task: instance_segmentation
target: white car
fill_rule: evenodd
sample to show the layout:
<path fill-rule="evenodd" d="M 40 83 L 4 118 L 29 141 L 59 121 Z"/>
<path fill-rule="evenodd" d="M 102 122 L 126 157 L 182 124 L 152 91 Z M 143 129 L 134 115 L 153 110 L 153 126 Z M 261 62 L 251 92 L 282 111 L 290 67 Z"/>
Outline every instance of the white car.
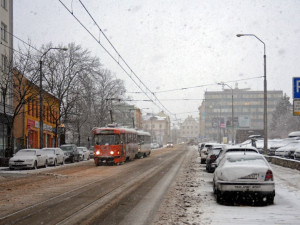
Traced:
<path fill-rule="evenodd" d="M 90 151 L 85 147 L 77 147 L 78 151 L 79 149 L 80 154 L 82 154 L 82 160 L 89 160 L 90 158 Z"/>
<path fill-rule="evenodd" d="M 65 161 L 65 156 L 63 151 L 59 148 L 43 148 L 42 150 L 48 157 L 48 165 L 58 166 L 56 165 L 60 164 L 63 165 Z"/>
<path fill-rule="evenodd" d="M 36 169 L 39 167 L 47 167 L 48 165 L 48 157 L 42 150 L 38 149 L 21 149 L 23 150 L 19 150 L 13 157 L 9 159 L 9 167 L 10 169 L 29 168 Z"/>
<path fill-rule="evenodd" d="M 239 196 L 255 198 L 269 204 L 273 204 L 275 193 L 275 187 L 272 169 L 267 161 L 263 155 L 251 152 L 232 152 L 225 155 L 220 162 L 214 173 L 213 182 L 213 189 L 219 203 L 220 202 L 227 199 L 224 198 L 229 196 L 228 200 L 231 200 L 235 197 Z"/>
<path fill-rule="evenodd" d="M 299 160 L 300 160 L 300 149 L 296 149 L 294 153 L 294 159 Z"/>
<path fill-rule="evenodd" d="M 297 149 L 300 149 L 300 141 L 296 140 L 296 141 L 291 142 L 288 144 L 275 150 L 275 156 L 283 157 L 288 158 L 294 158 L 294 154 Z"/>

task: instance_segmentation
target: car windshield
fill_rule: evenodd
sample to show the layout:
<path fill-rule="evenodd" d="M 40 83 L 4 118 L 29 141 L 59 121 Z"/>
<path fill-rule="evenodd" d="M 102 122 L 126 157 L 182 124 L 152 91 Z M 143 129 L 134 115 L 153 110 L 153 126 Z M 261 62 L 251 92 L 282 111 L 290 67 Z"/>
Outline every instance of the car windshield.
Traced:
<path fill-rule="evenodd" d="M 55 150 L 51 149 L 44 149 L 43 151 L 49 154 L 55 154 Z"/>
<path fill-rule="evenodd" d="M 35 156 L 36 155 L 36 151 L 32 151 L 29 150 L 25 151 L 20 151 L 15 154 L 18 156 Z"/>
<path fill-rule="evenodd" d="M 98 134 L 100 135 L 95 135 L 95 144 L 98 145 L 116 145 L 120 144 L 120 136 L 116 134 L 108 134 L 102 135 L 104 134 Z"/>
<path fill-rule="evenodd" d="M 60 146 L 60 148 L 64 151 L 72 151 L 73 150 L 73 146 Z"/>

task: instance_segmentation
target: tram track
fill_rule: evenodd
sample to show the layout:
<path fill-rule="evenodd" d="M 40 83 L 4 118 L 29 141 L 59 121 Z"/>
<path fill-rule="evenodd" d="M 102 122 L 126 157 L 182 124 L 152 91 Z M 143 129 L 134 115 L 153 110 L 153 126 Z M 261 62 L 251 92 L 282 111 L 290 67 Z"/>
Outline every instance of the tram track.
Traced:
<path fill-rule="evenodd" d="M 44 201 L 4 216 L 0 220 L 0 224 L 32 224 L 33 221 L 39 221 L 39 223 L 48 224 L 74 224 L 78 223 L 77 221 L 92 223 L 92 220 L 102 215 L 101 213 L 109 209 L 127 195 L 135 190 L 147 180 L 147 178 L 152 177 L 160 171 L 159 168 L 168 166 L 177 159 L 180 154 L 181 150 L 180 150 L 169 151 L 159 156 L 135 161 L 118 167 L 102 167 L 106 172 L 112 169 L 116 170 L 113 175 L 106 175 L 106 176 L 89 183 L 73 189 Z"/>

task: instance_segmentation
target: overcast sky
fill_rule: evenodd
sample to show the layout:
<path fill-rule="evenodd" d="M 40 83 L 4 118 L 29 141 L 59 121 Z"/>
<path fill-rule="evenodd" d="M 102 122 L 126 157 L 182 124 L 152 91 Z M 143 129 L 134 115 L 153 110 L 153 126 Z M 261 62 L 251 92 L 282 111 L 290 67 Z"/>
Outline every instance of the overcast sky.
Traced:
<path fill-rule="evenodd" d="M 81 0 L 118 51 L 135 73 L 160 100 L 165 107 L 179 118 L 184 118 L 190 115 L 197 117 L 197 109 L 201 104 L 205 91 L 223 90 L 215 83 L 223 81 L 234 88 L 236 80 L 239 88 L 251 88 L 251 90 L 263 90 L 263 78 L 255 78 L 263 75 L 263 44 L 253 37 L 236 37 L 237 33 L 254 34 L 266 43 L 268 90 L 283 90 L 288 96 L 292 97 L 292 77 L 300 76 L 299 70 L 300 64 L 300 0 L 188 0 Z M 112 71 L 117 78 L 125 80 L 127 92 L 136 92 L 141 91 L 89 34 L 79 24 L 58 0 L 14 0 L 14 34 L 38 47 L 49 42 L 66 45 L 71 42 L 81 45 L 99 57 L 104 67 Z M 61 0 L 84 24 L 99 39 L 103 45 L 113 52 L 83 8 L 78 0 Z M 160 111 L 152 102 L 136 102 L 137 107 L 146 108 L 143 112 Z M 146 100 L 146 96 L 142 94 L 128 93 L 133 99 Z M 163 91 L 207 85 L 207 86 L 167 92 Z M 179 99 L 199 99 L 196 101 L 184 101 Z M 19 44 L 15 41 L 15 47 Z"/>

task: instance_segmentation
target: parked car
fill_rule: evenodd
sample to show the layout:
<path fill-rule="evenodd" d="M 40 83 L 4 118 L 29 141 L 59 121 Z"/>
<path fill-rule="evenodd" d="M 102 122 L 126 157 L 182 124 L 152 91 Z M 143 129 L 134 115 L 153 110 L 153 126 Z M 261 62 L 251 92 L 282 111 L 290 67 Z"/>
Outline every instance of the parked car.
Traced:
<path fill-rule="evenodd" d="M 59 148 L 43 148 L 42 151 L 46 153 L 48 157 L 48 165 L 58 166 L 56 165 L 60 164 L 63 165 L 65 161 L 65 155 L 63 151 Z"/>
<path fill-rule="evenodd" d="M 221 145 L 217 143 L 206 143 L 203 148 L 200 152 L 201 164 L 202 164 L 206 163 L 206 159 L 208 154 L 208 151 L 213 148 L 213 146 L 217 145 Z"/>
<path fill-rule="evenodd" d="M 291 142 L 288 144 L 284 146 L 277 149 L 276 148 L 275 155 L 276 156 L 288 158 L 294 158 L 294 152 L 298 149 L 300 149 L 300 141 L 298 140 L 294 140 L 296 141 Z"/>
<path fill-rule="evenodd" d="M 69 161 L 73 163 L 76 161 L 79 162 L 80 160 L 80 155 L 77 149 L 77 146 L 74 144 L 64 144 L 66 145 L 61 145 L 60 148 L 64 151 L 65 157 L 65 161 Z"/>
<path fill-rule="evenodd" d="M 220 161 L 224 156 L 225 155 L 230 152 L 253 152 L 259 154 L 259 151 L 255 148 L 250 146 L 246 147 L 237 145 L 233 146 L 227 146 L 222 150 L 221 151 L 218 157 L 215 162 L 215 163 L 217 167 Z"/>
<path fill-rule="evenodd" d="M 256 198 L 260 201 L 262 201 L 266 203 L 273 204 L 275 193 L 275 187 L 272 169 L 267 161 L 263 155 L 252 152 L 230 152 L 225 155 L 221 160 L 219 164 L 214 173 L 213 182 L 213 190 L 217 198 L 217 202 L 221 202 L 224 200 L 231 200 L 236 197 L 243 196 L 244 198 L 248 197 L 252 200 Z M 227 199 L 223 199 L 226 197 Z"/>
<path fill-rule="evenodd" d="M 173 142 L 168 142 L 166 146 L 168 148 L 173 148 Z"/>
<path fill-rule="evenodd" d="M 45 167 L 45 169 L 48 165 L 48 158 L 47 156 L 42 150 L 38 149 L 21 149 L 23 150 L 19 150 L 13 157 L 9 159 L 9 167 L 12 171 L 12 169 L 29 168 L 36 169 L 39 167 Z"/>
<path fill-rule="evenodd" d="M 94 146 L 91 146 L 89 149 L 89 154 L 90 158 L 94 158 Z"/>
<path fill-rule="evenodd" d="M 287 138 L 283 139 L 274 139 L 268 142 L 268 155 L 274 156 L 277 149 L 287 145 L 288 144 L 294 141 L 295 140 L 297 139 L 295 138 Z"/>
<path fill-rule="evenodd" d="M 207 172 L 211 172 L 211 173 L 215 171 L 216 164 L 214 163 L 218 157 L 222 149 L 221 145 L 220 147 L 216 147 L 209 151 L 208 155 L 206 159 L 206 170 Z"/>
<path fill-rule="evenodd" d="M 85 147 L 78 147 L 76 148 L 82 152 L 83 153 L 79 153 L 82 154 L 82 160 L 89 160 L 90 158 L 90 154 L 89 150 Z"/>

